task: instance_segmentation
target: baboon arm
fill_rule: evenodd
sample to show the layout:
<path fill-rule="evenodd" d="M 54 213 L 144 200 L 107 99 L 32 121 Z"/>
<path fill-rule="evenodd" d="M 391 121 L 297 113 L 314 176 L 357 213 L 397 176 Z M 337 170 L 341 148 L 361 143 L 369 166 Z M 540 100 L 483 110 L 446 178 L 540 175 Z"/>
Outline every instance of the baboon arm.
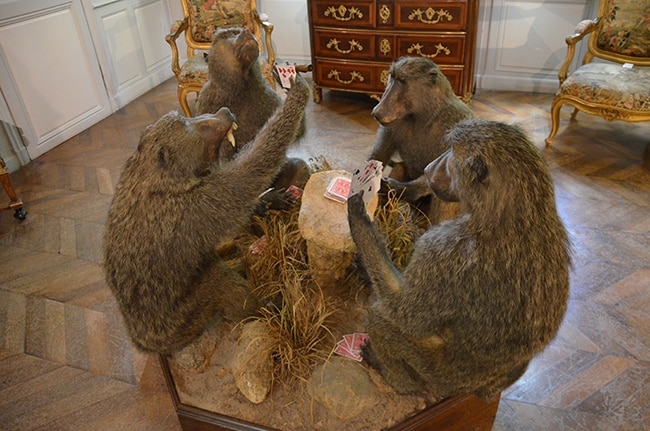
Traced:
<path fill-rule="evenodd" d="M 393 178 L 385 178 L 390 188 L 394 189 L 399 197 L 409 203 L 414 203 L 424 197 L 432 194 L 432 190 L 428 187 L 426 176 L 423 175 L 411 181 L 403 182 L 399 181 Z"/>
<path fill-rule="evenodd" d="M 376 226 L 369 218 L 361 195 L 354 195 L 348 199 L 348 218 L 352 239 L 356 245 L 359 256 L 371 280 L 372 287 L 381 298 L 399 293 L 402 282 L 402 275 L 392 261 L 385 239 Z"/>
<path fill-rule="evenodd" d="M 204 205 L 222 208 L 218 213 L 221 217 L 213 220 L 213 230 L 218 232 L 219 226 L 231 232 L 245 223 L 259 201 L 259 197 L 270 184 L 284 165 L 287 147 L 294 141 L 304 114 L 305 107 L 310 95 L 309 88 L 302 77 L 298 77 L 291 89 L 284 104 L 266 124 L 251 143 L 247 145 L 235 159 L 226 163 L 208 178 L 203 199 Z M 219 218 L 228 218 L 225 222 Z"/>
<path fill-rule="evenodd" d="M 380 161 L 385 164 L 389 161 L 395 152 L 396 148 L 391 137 L 389 136 L 387 131 L 381 128 L 377 131 L 377 137 L 370 154 L 368 157 L 368 160 L 376 160 Z"/>

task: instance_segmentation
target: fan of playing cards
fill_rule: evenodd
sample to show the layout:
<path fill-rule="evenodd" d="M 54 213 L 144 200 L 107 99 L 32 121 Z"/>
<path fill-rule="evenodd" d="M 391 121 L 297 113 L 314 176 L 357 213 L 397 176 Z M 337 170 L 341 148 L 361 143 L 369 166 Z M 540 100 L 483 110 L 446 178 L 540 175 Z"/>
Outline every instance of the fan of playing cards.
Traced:
<path fill-rule="evenodd" d="M 357 194 L 361 191 L 363 191 L 363 200 L 366 205 L 378 192 L 380 188 L 383 169 L 383 165 L 382 162 L 375 160 L 369 160 L 364 168 L 356 169 L 353 173 L 350 188 L 349 197 Z"/>
<path fill-rule="evenodd" d="M 361 353 L 361 346 L 365 343 L 368 338 L 368 334 L 362 333 L 355 333 L 351 334 L 344 335 L 342 339 L 338 342 L 334 352 L 339 355 L 347 357 L 359 362 L 363 361 L 362 360 Z"/>

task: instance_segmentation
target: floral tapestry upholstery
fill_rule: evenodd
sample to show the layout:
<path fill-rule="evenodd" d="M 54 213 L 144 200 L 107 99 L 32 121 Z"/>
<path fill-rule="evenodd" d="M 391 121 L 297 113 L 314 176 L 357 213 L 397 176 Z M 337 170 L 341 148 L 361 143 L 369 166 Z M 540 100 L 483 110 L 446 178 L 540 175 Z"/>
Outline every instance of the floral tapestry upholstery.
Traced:
<path fill-rule="evenodd" d="M 644 111 L 650 113 L 650 72 L 649 68 L 636 67 L 628 68 L 618 64 L 591 63 L 581 67 L 569 76 L 561 86 L 558 95 L 575 97 L 587 103 L 593 102 L 602 105 L 636 111 Z"/>
<path fill-rule="evenodd" d="M 232 26 L 241 26 L 250 27 L 250 18 L 251 14 L 250 5 L 250 0 L 183 0 L 189 4 L 190 14 L 190 29 L 194 39 L 201 42 L 211 42 L 212 36 L 216 28 Z"/>
<path fill-rule="evenodd" d="M 186 84 L 193 84 L 201 86 L 208 80 L 208 66 L 205 60 L 202 52 L 190 58 L 187 62 L 182 65 L 180 72 L 179 82 Z"/>
<path fill-rule="evenodd" d="M 608 8 L 602 24 L 601 30 L 597 37 L 597 45 L 599 49 L 635 57 L 650 57 L 650 0 L 608 0 Z"/>

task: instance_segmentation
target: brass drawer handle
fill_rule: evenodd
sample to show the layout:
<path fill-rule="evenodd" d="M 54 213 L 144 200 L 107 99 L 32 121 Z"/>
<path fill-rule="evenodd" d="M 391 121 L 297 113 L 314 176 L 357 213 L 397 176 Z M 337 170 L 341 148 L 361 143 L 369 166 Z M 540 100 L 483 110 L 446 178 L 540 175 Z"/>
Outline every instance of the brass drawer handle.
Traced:
<path fill-rule="evenodd" d="M 417 18 L 417 20 L 423 23 L 428 24 L 436 24 L 440 22 L 444 18 L 448 19 L 446 20 L 450 22 L 453 18 L 449 11 L 441 9 L 437 11 L 434 10 L 430 7 L 424 12 L 419 8 L 413 11 L 409 16 L 409 20 L 413 20 Z"/>
<path fill-rule="evenodd" d="M 381 74 L 380 75 L 380 82 L 386 86 L 388 82 L 389 78 L 390 75 L 388 70 L 382 70 Z"/>
<path fill-rule="evenodd" d="M 380 43 L 379 48 L 381 53 L 384 55 L 388 55 L 391 51 L 391 45 L 389 40 L 385 38 L 380 41 Z"/>
<path fill-rule="evenodd" d="M 410 46 L 407 50 L 408 53 L 411 54 L 415 52 L 418 56 L 429 58 L 436 58 L 439 54 L 443 53 L 448 56 L 451 52 L 451 50 L 440 43 L 435 45 L 436 51 L 434 54 L 424 54 L 422 51 L 423 45 L 417 43 Z"/>
<path fill-rule="evenodd" d="M 327 16 L 331 16 L 335 19 L 341 21 L 349 21 L 355 18 L 355 17 L 360 19 L 363 18 L 363 13 L 357 7 L 352 7 L 349 9 L 345 6 L 341 5 L 337 8 L 331 5 L 325 10 L 324 15 Z M 347 17 L 344 14 L 349 13 Z"/>
<path fill-rule="evenodd" d="M 345 84 L 350 84 L 356 80 L 354 79 L 358 79 L 359 82 L 363 82 L 364 78 L 360 72 L 354 71 L 350 72 L 351 79 L 347 81 L 340 79 L 340 72 L 337 70 L 330 70 L 330 71 L 327 76 L 331 79 L 333 78 L 334 79 L 340 83 Z"/>
<path fill-rule="evenodd" d="M 382 5 L 379 12 L 379 15 L 383 24 L 389 23 L 388 22 L 390 18 L 391 12 L 390 8 L 386 5 Z"/>
<path fill-rule="evenodd" d="M 332 39 L 327 43 L 327 48 L 331 48 L 334 47 L 334 49 L 338 52 L 342 54 L 348 54 L 352 52 L 355 48 L 359 51 L 363 51 L 363 46 L 357 41 L 353 39 L 349 42 L 349 45 L 350 49 L 346 50 L 340 49 L 338 46 L 340 42 L 340 41 L 336 39 Z"/>

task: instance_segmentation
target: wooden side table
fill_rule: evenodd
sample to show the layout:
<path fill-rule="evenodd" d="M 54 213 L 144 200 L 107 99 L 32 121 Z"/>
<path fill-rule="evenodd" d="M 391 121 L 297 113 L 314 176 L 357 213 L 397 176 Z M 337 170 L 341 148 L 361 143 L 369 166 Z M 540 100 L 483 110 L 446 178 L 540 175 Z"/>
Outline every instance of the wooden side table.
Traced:
<path fill-rule="evenodd" d="M 437 64 L 448 79 L 456 94 L 468 103 L 474 91 L 474 76 L 475 48 L 478 23 L 478 0 L 346 0 L 339 2 L 328 0 L 307 0 L 314 84 L 314 102 L 320 103 L 322 95 L 322 88 L 344 91 L 367 93 L 378 100 L 385 88 L 388 78 L 388 70 L 392 62 L 403 56 L 417 56 L 429 58 Z"/>

